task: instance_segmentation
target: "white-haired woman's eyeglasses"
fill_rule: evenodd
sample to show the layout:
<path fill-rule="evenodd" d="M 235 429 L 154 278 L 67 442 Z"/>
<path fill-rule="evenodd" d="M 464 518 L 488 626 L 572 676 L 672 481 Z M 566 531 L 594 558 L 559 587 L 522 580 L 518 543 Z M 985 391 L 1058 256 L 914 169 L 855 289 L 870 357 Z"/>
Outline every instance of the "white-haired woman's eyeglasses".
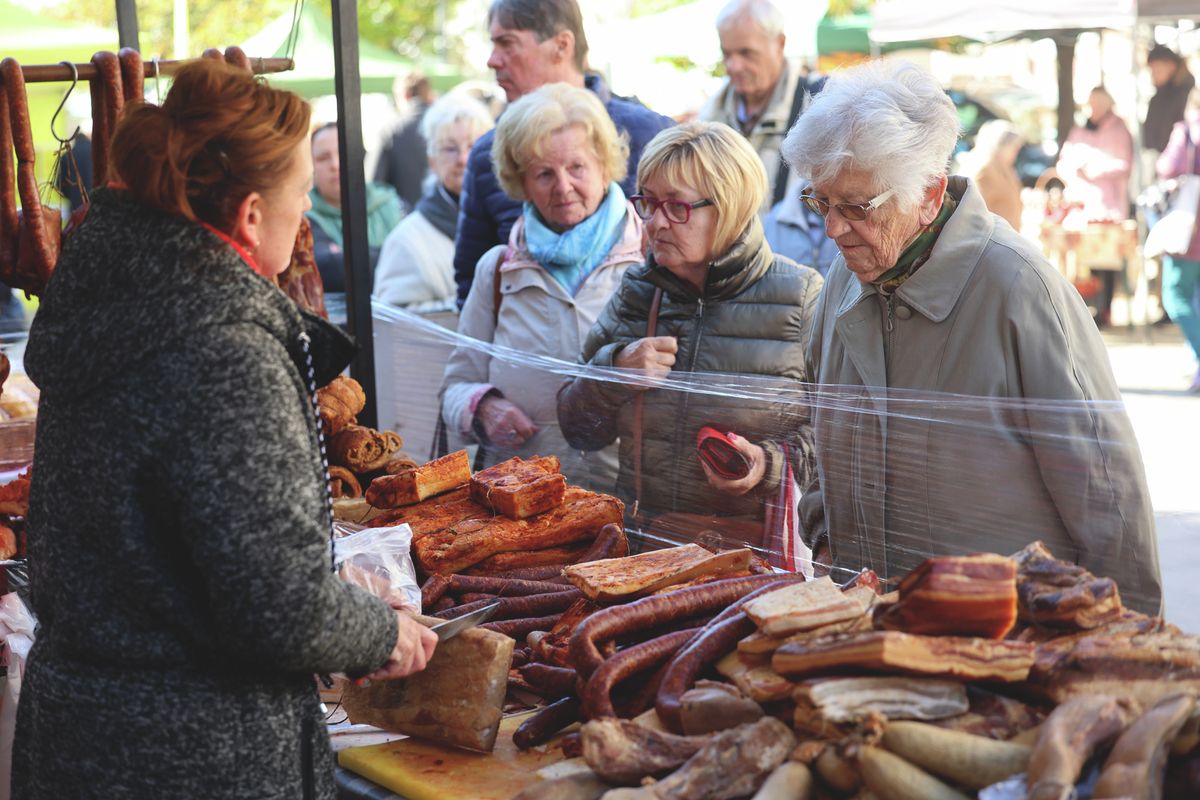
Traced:
<path fill-rule="evenodd" d="M 865 203 L 859 204 L 849 204 L 845 203 L 831 204 L 813 195 L 809 194 L 808 190 L 800 195 L 800 199 L 809 209 L 823 217 L 827 216 L 831 208 L 836 209 L 845 219 L 853 221 L 864 221 L 869 213 L 879 207 L 897 191 L 893 188 L 885 191 Z"/>

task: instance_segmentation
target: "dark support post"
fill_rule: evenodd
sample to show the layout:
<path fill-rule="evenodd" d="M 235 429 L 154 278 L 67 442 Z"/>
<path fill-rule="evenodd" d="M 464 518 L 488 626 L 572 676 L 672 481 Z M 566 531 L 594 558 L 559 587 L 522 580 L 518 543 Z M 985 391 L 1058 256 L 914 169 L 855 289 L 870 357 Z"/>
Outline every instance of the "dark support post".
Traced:
<path fill-rule="evenodd" d="M 361 425 L 377 427 L 377 414 L 373 330 L 371 311 L 372 274 L 370 266 L 366 210 L 366 184 L 363 166 L 365 154 L 362 136 L 358 33 L 356 0 L 332 0 L 332 17 L 335 58 L 335 86 L 338 121 L 342 219 L 347 297 L 347 319 L 349 330 L 359 344 L 359 354 L 351 366 L 351 374 L 362 386 L 367 398 L 366 408 L 357 416 Z"/>
<path fill-rule="evenodd" d="M 129 47 L 140 51 L 138 21 L 135 0 L 115 0 L 119 42 L 121 48 Z"/>
<path fill-rule="evenodd" d="M 1057 139 L 1060 151 L 1075 122 L 1075 106 L 1073 85 L 1074 53 L 1077 34 L 1067 33 L 1068 39 L 1056 38 L 1058 69 L 1058 112 L 1057 116 L 1058 132 Z"/>

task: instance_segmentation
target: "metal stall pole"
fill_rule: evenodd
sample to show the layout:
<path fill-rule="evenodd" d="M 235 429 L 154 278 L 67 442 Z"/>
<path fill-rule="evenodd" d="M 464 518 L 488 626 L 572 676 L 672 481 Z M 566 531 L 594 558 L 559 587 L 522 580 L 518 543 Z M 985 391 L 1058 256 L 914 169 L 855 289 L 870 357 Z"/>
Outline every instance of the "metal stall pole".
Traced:
<path fill-rule="evenodd" d="M 115 0 L 117 22 L 118 28 L 119 44 L 120 48 L 132 48 L 140 51 L 139 42 L 139 33 L 137 13 L 135 0 Z"/>
<path fill-rule="evenodd" d="M 376 379 L 371 302 L 372 277 L 370 264 L 366 212 L 366 184 L 363 166 L 365 155 L 362 133 L 357 8 L 357 0 L 332 0 L 332 17 L 335 58 L 335 86 L 338 121 L 342 221 L 346 277 L 347 325 L 361 348 L 351 367 L 351 374 L 362 386 L 367 399 L 366 406 L 358 416 L 361 425 L 377 427 Z"/>

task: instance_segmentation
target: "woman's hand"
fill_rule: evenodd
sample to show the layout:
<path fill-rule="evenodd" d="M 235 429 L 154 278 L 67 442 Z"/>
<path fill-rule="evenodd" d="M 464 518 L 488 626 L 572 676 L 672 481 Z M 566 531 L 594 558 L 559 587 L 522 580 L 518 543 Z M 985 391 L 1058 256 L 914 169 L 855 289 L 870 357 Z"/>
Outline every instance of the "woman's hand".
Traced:
<path fill-rule="evenodd" d="M 438 642 L 437 634 L 421 623 L 408 613 L 397 609 L 397 640 L 387 661 L 383 666 L 364 677 L 370 681 L 402 678 L 424 669 L 433 654 Z"/>
<path fill-rule="evenodd" d="M 675 363 L 678 344 L 675 337 L 660 336 L 639 339 L 623 347 L 614 357 L 613 364 L 617 368 L 641 370 L 648 378 L 654 379 L 667 377 Z M 649 386 L 639 384 L 632 387 L 637 390 L 647 390 Z"/>
<path fill-rule="evenodd" d="M 537 432 L 538 428 L 520 408 L 510 401 L 498 396 L 489 396 L 480 402 L 476 411 L 476 417 L 483 428 L 490 443 L 507 448 L 515 448 L 522 445 Z"/>
<path fill-rule="evenodd" d="M 763 448 L 733 433 L 728 433 L 727 438 L 746 459 L 750 466 L 750 471 L 745 477 L 733 480 L 723 478 L 714 473 L 704 461 L 699 461 L 710 484 L 720 492 L 735 496 L 744 495 L 756 487 L 762 480 L 765 472 L 766 456 Z"/>

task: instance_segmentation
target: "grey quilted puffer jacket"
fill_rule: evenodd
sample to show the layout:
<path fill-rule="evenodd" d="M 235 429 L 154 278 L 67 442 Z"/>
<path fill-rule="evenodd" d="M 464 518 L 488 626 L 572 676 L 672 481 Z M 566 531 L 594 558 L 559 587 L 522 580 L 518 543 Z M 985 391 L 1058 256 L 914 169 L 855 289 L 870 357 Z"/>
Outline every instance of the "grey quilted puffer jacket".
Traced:
<path fill-rule="evenodd" d="M 596 367 L 611 367 L 619 349 L 645 336 L 655 288 L 664 289 L 655 335 L 677 337 L 678 351 L 672 377 L 704 384 L 745 382 L 756 390 L 775 389 L 797 398 L 807 377 L 804 355 L 823 278 L 814 270 L 771 253 L 757 216 L 726 254 L 712 263 L 702 295 L 650 259 L 645 265 L 632 268 L 585 341 L 580 361 Z M 808 410 L 798 404 L 673 389 L 653 389 L 645 392 L 643 430 L 643 473 L 640 509 L 650 516 L 671 512 L 762 518 L 765 499 L 776 497 L 783 472 L 783 444 L 788 446 L 795 475 L 803 486 L 810 468 L 811 437 Z M 618 491 L 631 511 L 635 499 L 633 413 L 635 391 L 625 384 L 579 377 L 566 384 L 559 393 L 558 414 L 562 430 L 570 445 L 587 450 L 599 449 L 620 438 Z M 764 447 L 769 460 L 763 482 L 741 498 L 718 493 L 708 483 L 696 454 L 696 432 L 706 424 L 732 431 Z"/>

